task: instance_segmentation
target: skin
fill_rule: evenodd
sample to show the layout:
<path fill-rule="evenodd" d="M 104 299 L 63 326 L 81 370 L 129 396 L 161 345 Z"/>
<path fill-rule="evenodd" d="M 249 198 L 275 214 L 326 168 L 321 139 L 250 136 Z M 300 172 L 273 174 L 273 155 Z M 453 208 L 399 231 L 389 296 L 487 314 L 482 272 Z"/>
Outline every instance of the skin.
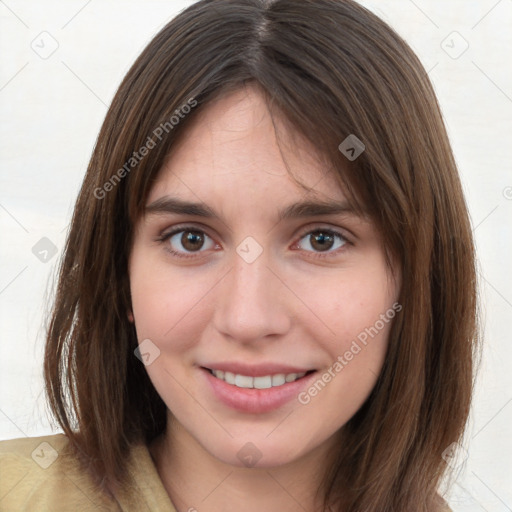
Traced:
<path fill-rule="evenodd" d="M 342 428 L 368 398 L 384 362 L 391 322 L 387 323 L 306 406 L 294 399 L 272 412 L 257 414 L 242 413 L 219 402 L 206 384 L 198 363 L 210 361 L 274 362 L 318 369 L 320 377 L 348 350 L 358 335 L 393 307 L 399 292 L 399 274 L 394 280 L 386 263 L 381 237 L 370 221 L 351 212 L 278 220 L 278 211 L 297 201 L 344 201 L 343 192 L 311 146 L 274 119 L 279 129 L 279 146 L 269 111 L 257 87 L 251 85 L 206 106 L 169 157 L 149 195 L 147 206 L 166 195 L 207 204 L 219 214 L 219 219 L 172 213 L 147 213 L 138 221 L 129 266 L 134 321 L 139 342 L 148 338 L 161 352 L 145 369 L 169 410 L 168 430 L 149 447 L 165 487 L 178 511 L 277 511 L 321 510 L 315 495 L 327 455 L 333 451 Z M 173 226 L 205 232 L 203 245 L 192 246 L 180 243 L 182 233 L 165 241 L 161 239 Z M 235 250 L 250 235 L 264 250 L 254 262 L 248 264 Z M 247 442 L 253 443 L 262 455 L 255 467 L 245 467 L 236 455 Z M 338 230 L 345 238 L 332 237 L 326 247 L 315 243 L 320 230 Z M 289 174 L 287 164 L 296 178 L 313 190 L 306 192 Z M 170 249 L 191 257 L 183 258 L 170 254 Z"/>

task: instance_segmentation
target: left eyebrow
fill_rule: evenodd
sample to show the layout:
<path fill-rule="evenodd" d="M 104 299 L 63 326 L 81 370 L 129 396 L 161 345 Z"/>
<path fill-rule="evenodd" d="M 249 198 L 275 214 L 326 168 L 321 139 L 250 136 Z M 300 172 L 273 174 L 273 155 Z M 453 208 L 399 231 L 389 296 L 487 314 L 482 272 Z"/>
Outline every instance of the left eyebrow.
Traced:
<path fill-rule="evenodd" d="M 318 202 L 306 201 L 304 202 L 298 202 L 290 205 L 280 212 L 278 216 L 279 221 L 292 218 L 300 218 L 340 214 L 349 214 L 354 215 L 356 214 L 355 210 L 351 207 L 347 201 L 335 202 Z"/>
<path fill-rule="evenodd" d="M 286 207 L 278 213 L 278 220 L 281 221 L 286 219 L 297 218 L 315 217 L 324 215 L 345 214 L 355 215 L 356 213 L 352 207 L 346 201 L 336 202 L 318 202 L 307 201 L 294 203 Z M 214 209 L 203 203 L 195 202 L 191 202 L 169 196 L 164 196 L 154 201 L 145 208 L 145 214 L 180 214 L 210 218 L 220 219 L 220 215 L 217 214 Z"/>

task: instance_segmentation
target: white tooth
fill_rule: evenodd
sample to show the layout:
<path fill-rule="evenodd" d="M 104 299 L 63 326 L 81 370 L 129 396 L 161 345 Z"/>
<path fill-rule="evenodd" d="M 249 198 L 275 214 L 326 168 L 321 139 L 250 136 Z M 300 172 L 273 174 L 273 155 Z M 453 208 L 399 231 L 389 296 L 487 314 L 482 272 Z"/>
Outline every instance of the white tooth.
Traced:
<path fill-rule="evenodd" d="M 255 377 L 254 380 L 254 387 L 260 389 L 266 389 L 272 387 L 273 384 L 271 376 L 264 376 L 262 377 Z"/>
<path fill-rule="evenodd" d="M 234 383 L 237 387 L 246 388 L 253 388 L 253 377 L 241 375 L 237 374 L 236 376 L 235 374 L 235 383 Z"/>
<path fill-rule="evenodd" d="M 235 384 L 235 374 L 234 374 L 230 372 L 226 371 L 224 375 L 224 380 L 229 384 Z"/>
<path fill-rule="evenodd" d="M 272 376 L 272 386 L 279 386 L 285 384 L 286 380 L 285 379 L 285 374 L 278 374 Z"/>
<path fill-rule="evenodd" d="M 267 389 L 273 387 L 277 387 L 294 381 L 304 376 L 307 372 L 297 373 L 292 373 L 287 375 L 283 374 L 270 375 L 258 377 L 252 377 L 219 370 L 212 370 L 212 373 L 218 378 L 223 380 L 229 384 L 242 388 L 246 388 Z"/>
<path fill-rule="evenodd" d="M 224 377 L 224 372 L 219 370 L 212 370 L 212 372 L 216 378 L 223 379 Z"/>

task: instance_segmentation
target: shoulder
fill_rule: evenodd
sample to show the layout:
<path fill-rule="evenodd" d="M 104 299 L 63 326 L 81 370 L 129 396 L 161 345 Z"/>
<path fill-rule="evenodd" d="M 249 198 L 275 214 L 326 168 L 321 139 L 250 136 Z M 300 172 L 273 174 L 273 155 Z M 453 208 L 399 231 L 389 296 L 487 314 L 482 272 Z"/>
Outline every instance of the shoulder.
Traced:
<path fill-rule="evenodd" d="M 126 468 L 133 481 L 133 486 L 116 490 L 113 498 L 97 486 L 89 474 L 83 470 L 73 453 L 69 440 L 63 433 L 41 437 L 34 437 L 0 441 L 0 510 L 28 512 L 44 511 L 61 512 L 78 511 L 83 512 L 145 510 L 156 512 L 177 512 L 163 485 L 146 443 L 133 444 L 126 459 Z"/>
<path fill-rule="evenodd" d="M 81 471 L 78 464 L 71 455 L 68 438 L 62 433 L 48 436 L 14 439 L 0 442 L 0 465 L 1 469 L 0 486 L 0 496 L 2 500 L 2 510 L 17 510 L 22 511 L 51 510 L 56 512 L 68 510 L 93 511 L 102 510 L 107 511 L 120 509 L 98 490 L 90 478 Z"/>

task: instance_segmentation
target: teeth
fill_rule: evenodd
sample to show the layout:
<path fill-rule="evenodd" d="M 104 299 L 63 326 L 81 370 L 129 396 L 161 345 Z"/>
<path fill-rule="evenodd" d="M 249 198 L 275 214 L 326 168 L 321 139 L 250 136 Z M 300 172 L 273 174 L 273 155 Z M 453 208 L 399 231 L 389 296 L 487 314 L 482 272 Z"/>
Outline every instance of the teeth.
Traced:
<path fill-rule="evenodd" d="M 272 387 L 272 377 L 270 376 L 262 376 L 258 377 L 255 377 L 251 380 L 253 380 L 253 387 L 259 389 L 267 389 Z"/>
<path fill-rule="evenodd" d="M 285 374 L 278 374 L 272 376 L 272 386 L 278 386 L 282 385 L 286 382 L 286 378 Z"/>
<path fill-rule="evenodd" d="M 253 386 L 253 379 L 252 377 L 236 374 L 235 377 L 235 386 L 243 388 L 252 388 Z"/>
<path fill-rule="evenodd" d="M 232 385 L 242 388 L 246 388 L 267 389 L 273 387 L 278 387 L 296 380 L 304 376 L 306 372 L 301 373 L 281 374 L 271 375 L 256 377 L 252 377 L 219 370 L 210 370 L 214 376 Z"/>

